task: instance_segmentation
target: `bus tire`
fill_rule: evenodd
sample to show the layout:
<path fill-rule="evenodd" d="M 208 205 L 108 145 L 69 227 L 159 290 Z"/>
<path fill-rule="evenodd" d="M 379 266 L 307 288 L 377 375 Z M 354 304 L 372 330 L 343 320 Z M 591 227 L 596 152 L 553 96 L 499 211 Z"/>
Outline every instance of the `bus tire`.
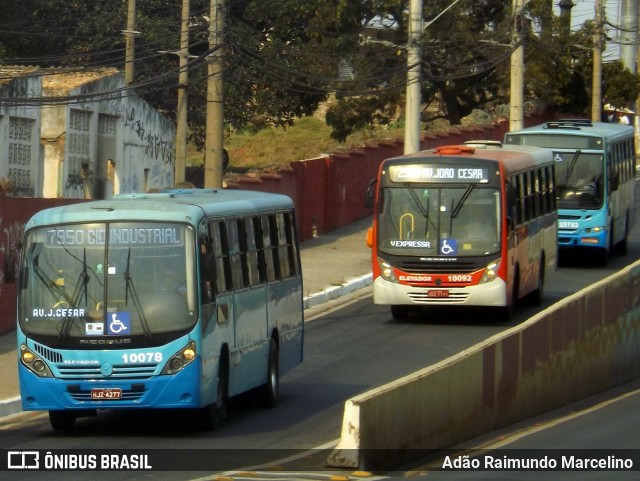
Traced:
<path fill-rule="evenodd" d="M 229 368 L 227 353 L 223 352 L 220 358 L 218 370 L 218 378 L 216 394 L 216 399 L 213 403 L 202 408 L 202 425 L 207 430 L 214 430 L 222 425 L 227 416 L 229 394 L 228 396 L 229 382 Z"/>
<path fill-rule="evenodd" d="M 409 313 L 409 307 L 404 305 L 391 305 L 391 314 L 393 319 L 396 320 L 400 320 L 405 319 L 408 317 Z"/>
<path fill-rule="evenodd" d="M 267 408 L 273 408 L 277 403 L 279 392 L 279 356 L 277 344 L 275 340 L 271 338 L 269 345 L 269 359 L 267 373 L 267 382 L 258 388 L 257 399 L 260 406 Z"/>
<path fill-rule="evenodd" d="M 545 265 L 545 258 L 544 254 L 541 254 L 540 259 L 540 265 L 538 271 L 538 277 L 537 286 L 535 290 L 531 292 L 529 297 L 531 304 L 535 306 L 539 306 L 542 304 L 544 295 L 544 287 Z"/>
<path fill-rule="evenodd" d="M 498 315 L 499 321 L 505 323 L 510 322 L 514 314 L 519 294 L 519 269 L 517 266 L 515 274 L 511 293 L 511 297 L 510 301 L 506 306 L 499 308 Z"/>
<path fill-rule="evenodd" d="M 629 216 L 627 212 L 625 219 L 624 234 L 623 239 L 614 245 L 614 253 L 619 256 L 627 255 L 628 243 L 628 234 Z"/>
<path fill-rule="evenodd" d="M 55 431 L 62 432 L 68 432 L 72 430 L 75 424 L 76 418 L 75 414 L 71 411 L 57 410 L 50 410 L 49 413 L 49 417 L 50 423 L 52 427 Z"/>

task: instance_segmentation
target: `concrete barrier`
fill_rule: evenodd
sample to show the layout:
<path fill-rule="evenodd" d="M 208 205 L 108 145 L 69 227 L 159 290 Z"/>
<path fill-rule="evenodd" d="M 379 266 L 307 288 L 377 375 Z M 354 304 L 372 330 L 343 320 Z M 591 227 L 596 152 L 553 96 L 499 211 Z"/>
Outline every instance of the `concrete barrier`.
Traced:
<path fill-rule="evenodd" d="M 484 433 L 551 410 L 637 378 L 640 374 L 640 260 L 615 274 L 564 299 L 519 325 L 492 337 L 454 356 L 400 379 L 346 401 L 340 442 L 326 460 L 330 466 L 369 469 L 391 469 L 435 450 L 447 448 Z"/>

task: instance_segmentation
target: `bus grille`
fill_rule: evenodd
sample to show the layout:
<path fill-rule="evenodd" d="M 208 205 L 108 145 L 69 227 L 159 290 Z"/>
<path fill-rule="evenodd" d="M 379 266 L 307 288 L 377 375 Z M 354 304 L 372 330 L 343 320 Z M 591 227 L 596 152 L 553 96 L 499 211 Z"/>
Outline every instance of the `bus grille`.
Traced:
<path fill-rule="evenodd" d="M 414 302 L 418 304 L 441 305 L 453 304 L 462 303 L 469 297 L 469 293 L 461 292 L 450 292 L 448 297 L 428 297 L 426 291 L 417 291 L 415 292 L 409 292 L 408 295 Z"/>
<path fill-rule="evenodd" d="M 135 365 L 114 365 L 112 372 L 109 376 L 102 375 L 100 365 L 90 366 L 69 366 L 67 365 L 57 366 L 60 378 L 70 380 L 93 379 L 99 378 L 118 379 L 146 379 L 153 376 L 157 368 L 157 364 L 137 364 Z"/>
<path fill-rule="evenodd" d="M 142 390 L 127 390 L 123 389 L 121 395 L 120 399 L 110 399 L 107 401 L 134 401 L 140 399 L 146 392 Z M 91 390 L 83 390 L 81 391 L 75 391 L 66 393 L 74 400 L 77 401 L 82 401 L 86 402 L 97 401 L 91 399 Z"/>
<path fill-rule="evenodd" d="M 63 363 L 63 356 L 59 353 L 40 344 L 34 343 L 33 349 L 43 358 L 48 361 L 56 363 Z"/>

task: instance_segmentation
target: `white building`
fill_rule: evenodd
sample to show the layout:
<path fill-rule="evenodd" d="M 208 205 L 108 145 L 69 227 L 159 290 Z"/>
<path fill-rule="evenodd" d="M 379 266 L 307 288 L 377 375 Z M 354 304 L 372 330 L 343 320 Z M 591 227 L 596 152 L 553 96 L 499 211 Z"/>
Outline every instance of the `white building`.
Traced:
<path fill-rule="evenodd" d="M 125 88 L 123 75 L 115 69 L 84 71 L 41 70 L 0 67 L 0 180 L 10 195 L 21 196 L 77 198 L 107 198 L 116 193 L 142 192 L 173 186 L 175 157 L 174 147 L 175 131 L 174 124 L 137 95 Z"/>

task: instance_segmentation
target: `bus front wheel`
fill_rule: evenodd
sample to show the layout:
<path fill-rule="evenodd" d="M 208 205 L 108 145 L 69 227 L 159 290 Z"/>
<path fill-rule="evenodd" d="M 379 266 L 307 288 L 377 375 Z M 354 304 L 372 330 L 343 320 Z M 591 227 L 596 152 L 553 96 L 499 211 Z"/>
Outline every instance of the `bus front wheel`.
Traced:
<path fill-rule="evenodd" d="M 50 423 L 52 427 L 55 431 L 63 432 L 67 432 L 73 429 L 76 419 L 74 412 L 66 411 L 53 410 L 49 412 L 49 417 Z"/>
<path fill-rule="evenodd" d="M 228 402 L 229 394 L 228 396 L 229 382 L 228 359 L 225 352 L 220 359 L 218 369 L 218 379 L 216 393 L 216 398 L 213 403 L 202 408 L 202 424 L 206 430 L 213 430 L 217 428 L 223 423 L 227 416 Z"/>

